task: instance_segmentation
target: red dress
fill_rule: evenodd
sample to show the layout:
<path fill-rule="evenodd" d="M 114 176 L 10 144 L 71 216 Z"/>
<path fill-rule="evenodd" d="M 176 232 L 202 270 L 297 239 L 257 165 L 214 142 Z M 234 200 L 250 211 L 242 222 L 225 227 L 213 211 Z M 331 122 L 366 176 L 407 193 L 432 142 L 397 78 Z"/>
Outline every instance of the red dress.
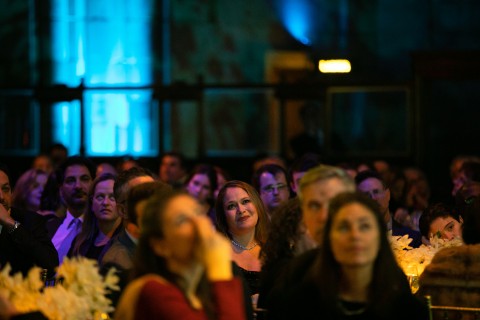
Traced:
<path fill-rule="evenodd" d="M 148 319 L 170 319 L 175 320 L 184 319 L 195 320 L 197 319 L 206 320 L 207 316 L 204 310 L 193 308 L 179 288 L 167 282 L 161 282 L 153 280 L 148 280 L 144 284 L 139 293 L 135 310 L 134 318 L 139 320 Z M 235 278 L 227 281 L 216 281 L 211 283 L 215 309 L 217 315 L 217 319 L 234 320 L 246 320 L 245 309 L 243 301 L 242 284 L 239 279 Z"/>

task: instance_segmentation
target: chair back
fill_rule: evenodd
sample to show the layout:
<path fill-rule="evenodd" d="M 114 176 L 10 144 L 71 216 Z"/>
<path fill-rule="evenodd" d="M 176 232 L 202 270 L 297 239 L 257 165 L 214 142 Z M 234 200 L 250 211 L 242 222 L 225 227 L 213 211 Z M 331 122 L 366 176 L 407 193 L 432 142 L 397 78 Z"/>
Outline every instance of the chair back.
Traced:
<path fill-rule="evenodd" d="M 455 306 L 450 306 L 432 305 L 431 300 L 431 296 L 428 295 L 424 297 L 426 299 L 429 311 L 429 316 L 430 320 L 480 320 L 480 308 L 463 307 Z"/>

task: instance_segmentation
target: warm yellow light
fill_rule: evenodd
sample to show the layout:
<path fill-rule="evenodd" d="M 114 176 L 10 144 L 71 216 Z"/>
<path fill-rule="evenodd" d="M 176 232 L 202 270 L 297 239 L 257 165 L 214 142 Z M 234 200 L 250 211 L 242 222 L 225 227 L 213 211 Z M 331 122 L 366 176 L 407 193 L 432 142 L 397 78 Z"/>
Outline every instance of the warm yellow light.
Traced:
<path fill-rule="evenodd" d="M 336 59 L 332 60 L 320 60 L 318 64 L 318 67 L 321 73 L 349 73 L 351 70 L 351 65 L 349 61 L 345 59 Z"/>

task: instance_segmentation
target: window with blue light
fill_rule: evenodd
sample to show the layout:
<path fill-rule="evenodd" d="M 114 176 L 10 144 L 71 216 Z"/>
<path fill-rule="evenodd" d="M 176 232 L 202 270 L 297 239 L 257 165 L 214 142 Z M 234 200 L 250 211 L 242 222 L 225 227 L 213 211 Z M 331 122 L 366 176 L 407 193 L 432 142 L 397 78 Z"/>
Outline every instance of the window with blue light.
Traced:
<path fill-rule="evenodd" d="M 127 0 L 123 1 L 107 0 L 52 0 L 52 55 L 54 68 L 53 72 L 54 82 L 72 87 L 78 86 L 83 81 L 86 88 L 84 96 L 84 148 L 87 156 L 119 156 L 123 155 L 142 156 L 156 156 L 158 152 L 158 114 L 156 106 L 151 101 L 151 90 L 137 88 L 152 85 L 152 52 L 150 43 L 152 0 Z M 69 154 L 78 154 L 81 148 L 81 109 L 78 101 L 57 103 L 53 107 L 53 141 L 65 144 L 69 150 Z"/>

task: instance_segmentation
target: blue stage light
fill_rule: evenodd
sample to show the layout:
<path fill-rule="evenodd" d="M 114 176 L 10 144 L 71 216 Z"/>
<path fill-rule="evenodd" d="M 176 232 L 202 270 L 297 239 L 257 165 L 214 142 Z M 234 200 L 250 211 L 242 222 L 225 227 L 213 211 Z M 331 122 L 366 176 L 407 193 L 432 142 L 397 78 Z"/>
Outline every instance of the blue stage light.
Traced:
<path fill-rule="evenodd" d="M 308 46 L 312 43 L 310 34 L 312 27 L 312 7 L 308 0 L 281 0 L 276 2 L 277 7 L 281 18 L 286 28 L 293 37 L 303 44 Z"/>

